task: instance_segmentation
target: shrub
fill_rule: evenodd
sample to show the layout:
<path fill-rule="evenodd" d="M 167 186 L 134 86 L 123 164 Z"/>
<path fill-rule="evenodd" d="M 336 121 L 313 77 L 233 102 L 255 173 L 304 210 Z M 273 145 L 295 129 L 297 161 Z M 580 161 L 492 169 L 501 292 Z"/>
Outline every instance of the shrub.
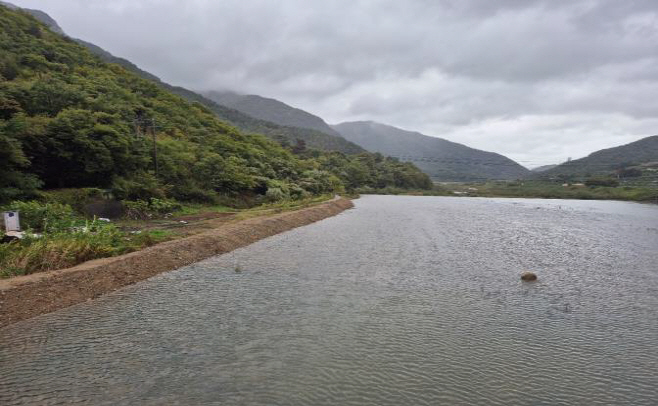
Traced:
<path fill-rule="evenodd" d="M 171 238 L 171 232 L 160 230 L 154 230 L 130 236 L 123 232 L 112 224 L 95 220 L 83 222 L 84 226 L 46 233 L 39 237 L 27 235 L 24 239 L 6 244 L 0 244 L 0 278 L 6 278 L 14 276 L 74 266 L 82 262 L 94 259 L 122 254 L 167 240 Z"/>
<path fill-rule="evenodd" d="M 163 215 L 180 209 L 181 205 L 177 202 L 172 200 L 166 199 L 151 198 L 147 201 L 143 200 L 131 201 L 124 201 L 124 205 L 126 206 L 126 216 L 132 219 L 146 219 L 158 217 Z"/>
<path fill-rule="evenodd" d="M 170 195 L 177 200 L 190 202 L 205 203 L 209 203 L 213 204 L 217 202 L 217 195 L 216 191 L 203 189 L 197 186 L 186 184 L 175 185 L 171 188 Z"/>
<path fill-rule="evenodd" d="M 115 227 L 111 225 L 92 225 L 74 232 L 61 232 L 49 234 L 39 238 L 26 237 L 22 240 L 8 244 L 0 245 L 0 277 L 6 277 L 69 267 L 88 260 L 115 255 L 122 252 L 122 233 Z"/>
<path fill-rule="evenodd" d="M 300 181 L 301 187 L 312 194 L 321 194 L 339 192 L 339 193 L 343 191 L 342 184 L 338 178 L 327 171 L 317 170 L 311 170 L 303 173 L 303 177 Z"/>
<path fill-rule="evenodd" d="M 291 184 L 289 188 L 289 194 L 291 198 L 295 200 L 299 200 L 305 198 L 306 198 L 311 194 L 299 186 L 295 184 Z"/>
<path fill-rule="evenodd" d="M 585 181 L 585 185 L 588 186 L 594 186 L 611 187 L 615 187 L 619 186 L 619 182 L 617 179 L 609 178 L 590 178 Z"/>
<path fill-rule="evenodd" d="M 94 200 L 100 199 L 108 197 L 108 192 L 98 188 L 66 188 L 64 189 L 60 189 L 41 192 L 41 200 L 47 203 L 57 203 L 71 206 L 77 212 L 83 212 L 85 205 Z"/>
<path fill-rule="evenodd" d="M 149 202 L 149 206 L 152 211 L 159 214 L 163 214 L 170 213 L 174 211 L 178 210 L 182 207 L 178 202 L 169 199 L 165 199 L 151 198 Z"/>
<path fill-rule="evenodd" d="M 278 188 L 268 188 L 267 192 L 266 193 L 267 200 L 271 202 L 276 202 L 281 201 L 287 199 L 287 195 L 282 189 Z"/>
<path fill-rule="evenodd" d="M 121 177 L 116 177 L 112 185 L 112 193 L 118 200 L 145 200 L 153 197 L 158 198 L 164 198 L 166 193 L 156 178 L 150 174 L 144 173 L 133 175 L 133 177 L 129 179 Z"/>
<path fill-rule="evenodd" d="M 617 174 L 623 178 L 633 178 L 642 176 L 642 170 L 638 168 L 624 168 L 617 171 Z"/>
<path fill-rule="evenodd" d="M 143 200 L 138 200 L 134 201 L 123 201 L 126 208 L 126 217 L 133 219 L 147 219 L 151 217 L 148 202 Z"/>
<path fill-rule="evenodd" d="M 35 201 L 24 202 L 22 201 L 14 201 L 5 207 L 4 210 L 12 210 L 19 211 L 20 221 L 22 229 L 40 232 L 45 232 L 59 230 L 72 226 L 75 219 L 71 206 L 59 203 L 43 203 Z"/>

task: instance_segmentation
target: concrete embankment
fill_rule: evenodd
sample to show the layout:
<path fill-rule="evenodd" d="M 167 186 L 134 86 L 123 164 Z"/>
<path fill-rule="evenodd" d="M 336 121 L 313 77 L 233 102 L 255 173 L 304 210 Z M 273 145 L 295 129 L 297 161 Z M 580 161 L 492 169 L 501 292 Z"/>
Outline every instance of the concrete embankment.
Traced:
<path fill-rule="evenodd" d="M 270 236 L 333 216 L 354 206 L 349 199 L 340 198 L 332 201 L 296 211 L 245 220 L 189 237 L 164 243 L 139 251 L 116 257 L 93 260 L 71 268 L 28 275 L 0 281 L 0 327 L 86 301 L 161 273 L 175 269 L 220 254 L 226 253 Z"/>

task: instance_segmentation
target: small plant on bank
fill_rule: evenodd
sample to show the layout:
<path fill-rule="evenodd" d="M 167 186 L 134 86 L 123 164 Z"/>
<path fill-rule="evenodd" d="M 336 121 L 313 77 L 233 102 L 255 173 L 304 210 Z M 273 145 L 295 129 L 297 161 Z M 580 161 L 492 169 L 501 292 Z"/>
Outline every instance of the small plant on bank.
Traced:
<path fill-rule="evenodd" d="M 143 200 L 131 201 L 123 201 L 126 208 L 126 216 L 131 219 L 142 220 L 160 217 L 178 210 L 182 208 L 181 204 L 173 200 L 167 199 L 152 198 L 147 201 Z"/>

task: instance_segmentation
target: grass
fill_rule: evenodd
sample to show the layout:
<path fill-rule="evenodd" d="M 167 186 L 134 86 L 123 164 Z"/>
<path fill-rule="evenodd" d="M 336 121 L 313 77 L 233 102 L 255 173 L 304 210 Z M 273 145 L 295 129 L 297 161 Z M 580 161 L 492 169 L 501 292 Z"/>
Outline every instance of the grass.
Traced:
<path fill-rule="evenodd" d="M 39 237 L 33 236 L 7 244 L 0 244 L 0 278 L 5 278 L 70 267 L 89 260 L 113 256 L 137 250 L 171 239 L 173 235 L 169 232 L 162 230 L 154 230 L 133 235 L 122 231 L 115 227 L 106 227 L 93 232 L 60 232 L 43 235 Z"/>
<path fill-rule="evenodd" d="M 185 204 L 176 211 L 169 220 L 157 219 L 144 220 L 124 219 L 111 223 L 95 220 L 86 220 L 79 215 L 74 214 L 54 223 L 49 216 L 60 215 L 49 206 L 33 202 L 21 205 L 22 215 L 35 217 L 30 223 L 35 225 L 31 229 L 41 233 L 27 232 L 24 239 L 6 244 L 0 244 L 0 278 L 5 278 L 70 267 L 89 260 L 119 255 L 138 250 L 166 241 L 178 238 L 186 234 L 165 228 L 175 222 L 177 217 L 213 212 L 229 212 L 238 213 L 231 220 L 238 220 L 287 211 L 295 210 L 321 203 L 334 197 L 330 195 L 323 195 L 295 201 L 286 201 L 270 203 L 247 209 L 237 209 L 219 205 Z"/>
<path fill-rule="evenodd" d="M 234 219 L 237 221 L 264 215 L 297 210 L 319 204 L 332 199 L 334 195 L 322 195 L 296 200 L 290 200 L 265 204 L 251 208 L 238 211 Z"/>
<path fill-rule="evenodd" d="M 306 207 L 313 204 L 324 202 L 332 198 L 334 195 L 320 195 L 298 200 L 286 200 L 278 202 L 266 203 L 258 205 L 253 207 L 237 209 L 233 207 L 222 205 L 192 204 L 182 204 L 180 209 L 173 213 L 173 218 L 185 216 L 197 215 L 203 213 L 234 213 L 261 212 L 267 210 L 294 210 L 300 208 Z"/>
<path fill-rule="evenodd" d="M 176 216 L 181 216 L 196 215 L 203 212 L 214 212 L 221 213 L 230 212 L 234 212 L 237 210 L 234 208 L 222 205 L 215 205 L 193 204 L 184 204 L 180 209 L 173 213 Z"/>

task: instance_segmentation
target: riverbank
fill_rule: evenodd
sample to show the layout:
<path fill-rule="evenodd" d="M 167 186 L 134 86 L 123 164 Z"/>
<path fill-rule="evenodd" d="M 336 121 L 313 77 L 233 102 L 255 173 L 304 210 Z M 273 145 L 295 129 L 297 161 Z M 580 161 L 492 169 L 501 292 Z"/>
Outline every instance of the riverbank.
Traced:
<path fill-rule="evenodd" d="M 442 183 L 438 186 L 445 189 L 455 196 L 486 197 L 534 198 L 555 199 L 598 200 L 614 200 L 653 203 L 658 202 L 658 189 L 654 188 L 622 185 L 613 187 L 599 186 L 588 186 L 582 183 L 561 183 L 531 180 L 523 181 L 497 181 L 462 183 Z"/>
<path fill-rule="evenodd" d="M 85 202 L 85 191 L 79 190 L 50 191 L 41 201 L 14 201 L 0 210 L 20 211 L 22 228 L 27 231 L 21 240 L 8 244 L 0 244 L 0 279 L 71 267 L 91 260 L 117 256 L 140 250 L 167 241 L 186 237 L 249 218 L 290 211 L 312 206 L 332 199 L 334 195 L 320 195 L 301 199 L 280 201 L 254 205 L 250 202 L 234 201 L 235 205 L 182 203 L 170 200 L 154 199 L 147 201 L 118 202 L 111 200 L 94 200 Z M 76 195 L 80 196 L 80 203 L 71 198 Z M 1 227 L 0 238 L 4 237 Z"/>
<path fill-rule="evenodd" d="M 248 245 L 261 239 L 333 216 L 354 206 L 350 199 L 340 198 L 325 203 L 295 211 L 247 219 L 184 238 L 166 242 L 138 251 L 116 257 L 106 258 L 90 261 L 71 268 L 44 272 L 0 280 L 0 327 L 86 301 L 164 272 L 176 269 L 189 264 Z"/>

